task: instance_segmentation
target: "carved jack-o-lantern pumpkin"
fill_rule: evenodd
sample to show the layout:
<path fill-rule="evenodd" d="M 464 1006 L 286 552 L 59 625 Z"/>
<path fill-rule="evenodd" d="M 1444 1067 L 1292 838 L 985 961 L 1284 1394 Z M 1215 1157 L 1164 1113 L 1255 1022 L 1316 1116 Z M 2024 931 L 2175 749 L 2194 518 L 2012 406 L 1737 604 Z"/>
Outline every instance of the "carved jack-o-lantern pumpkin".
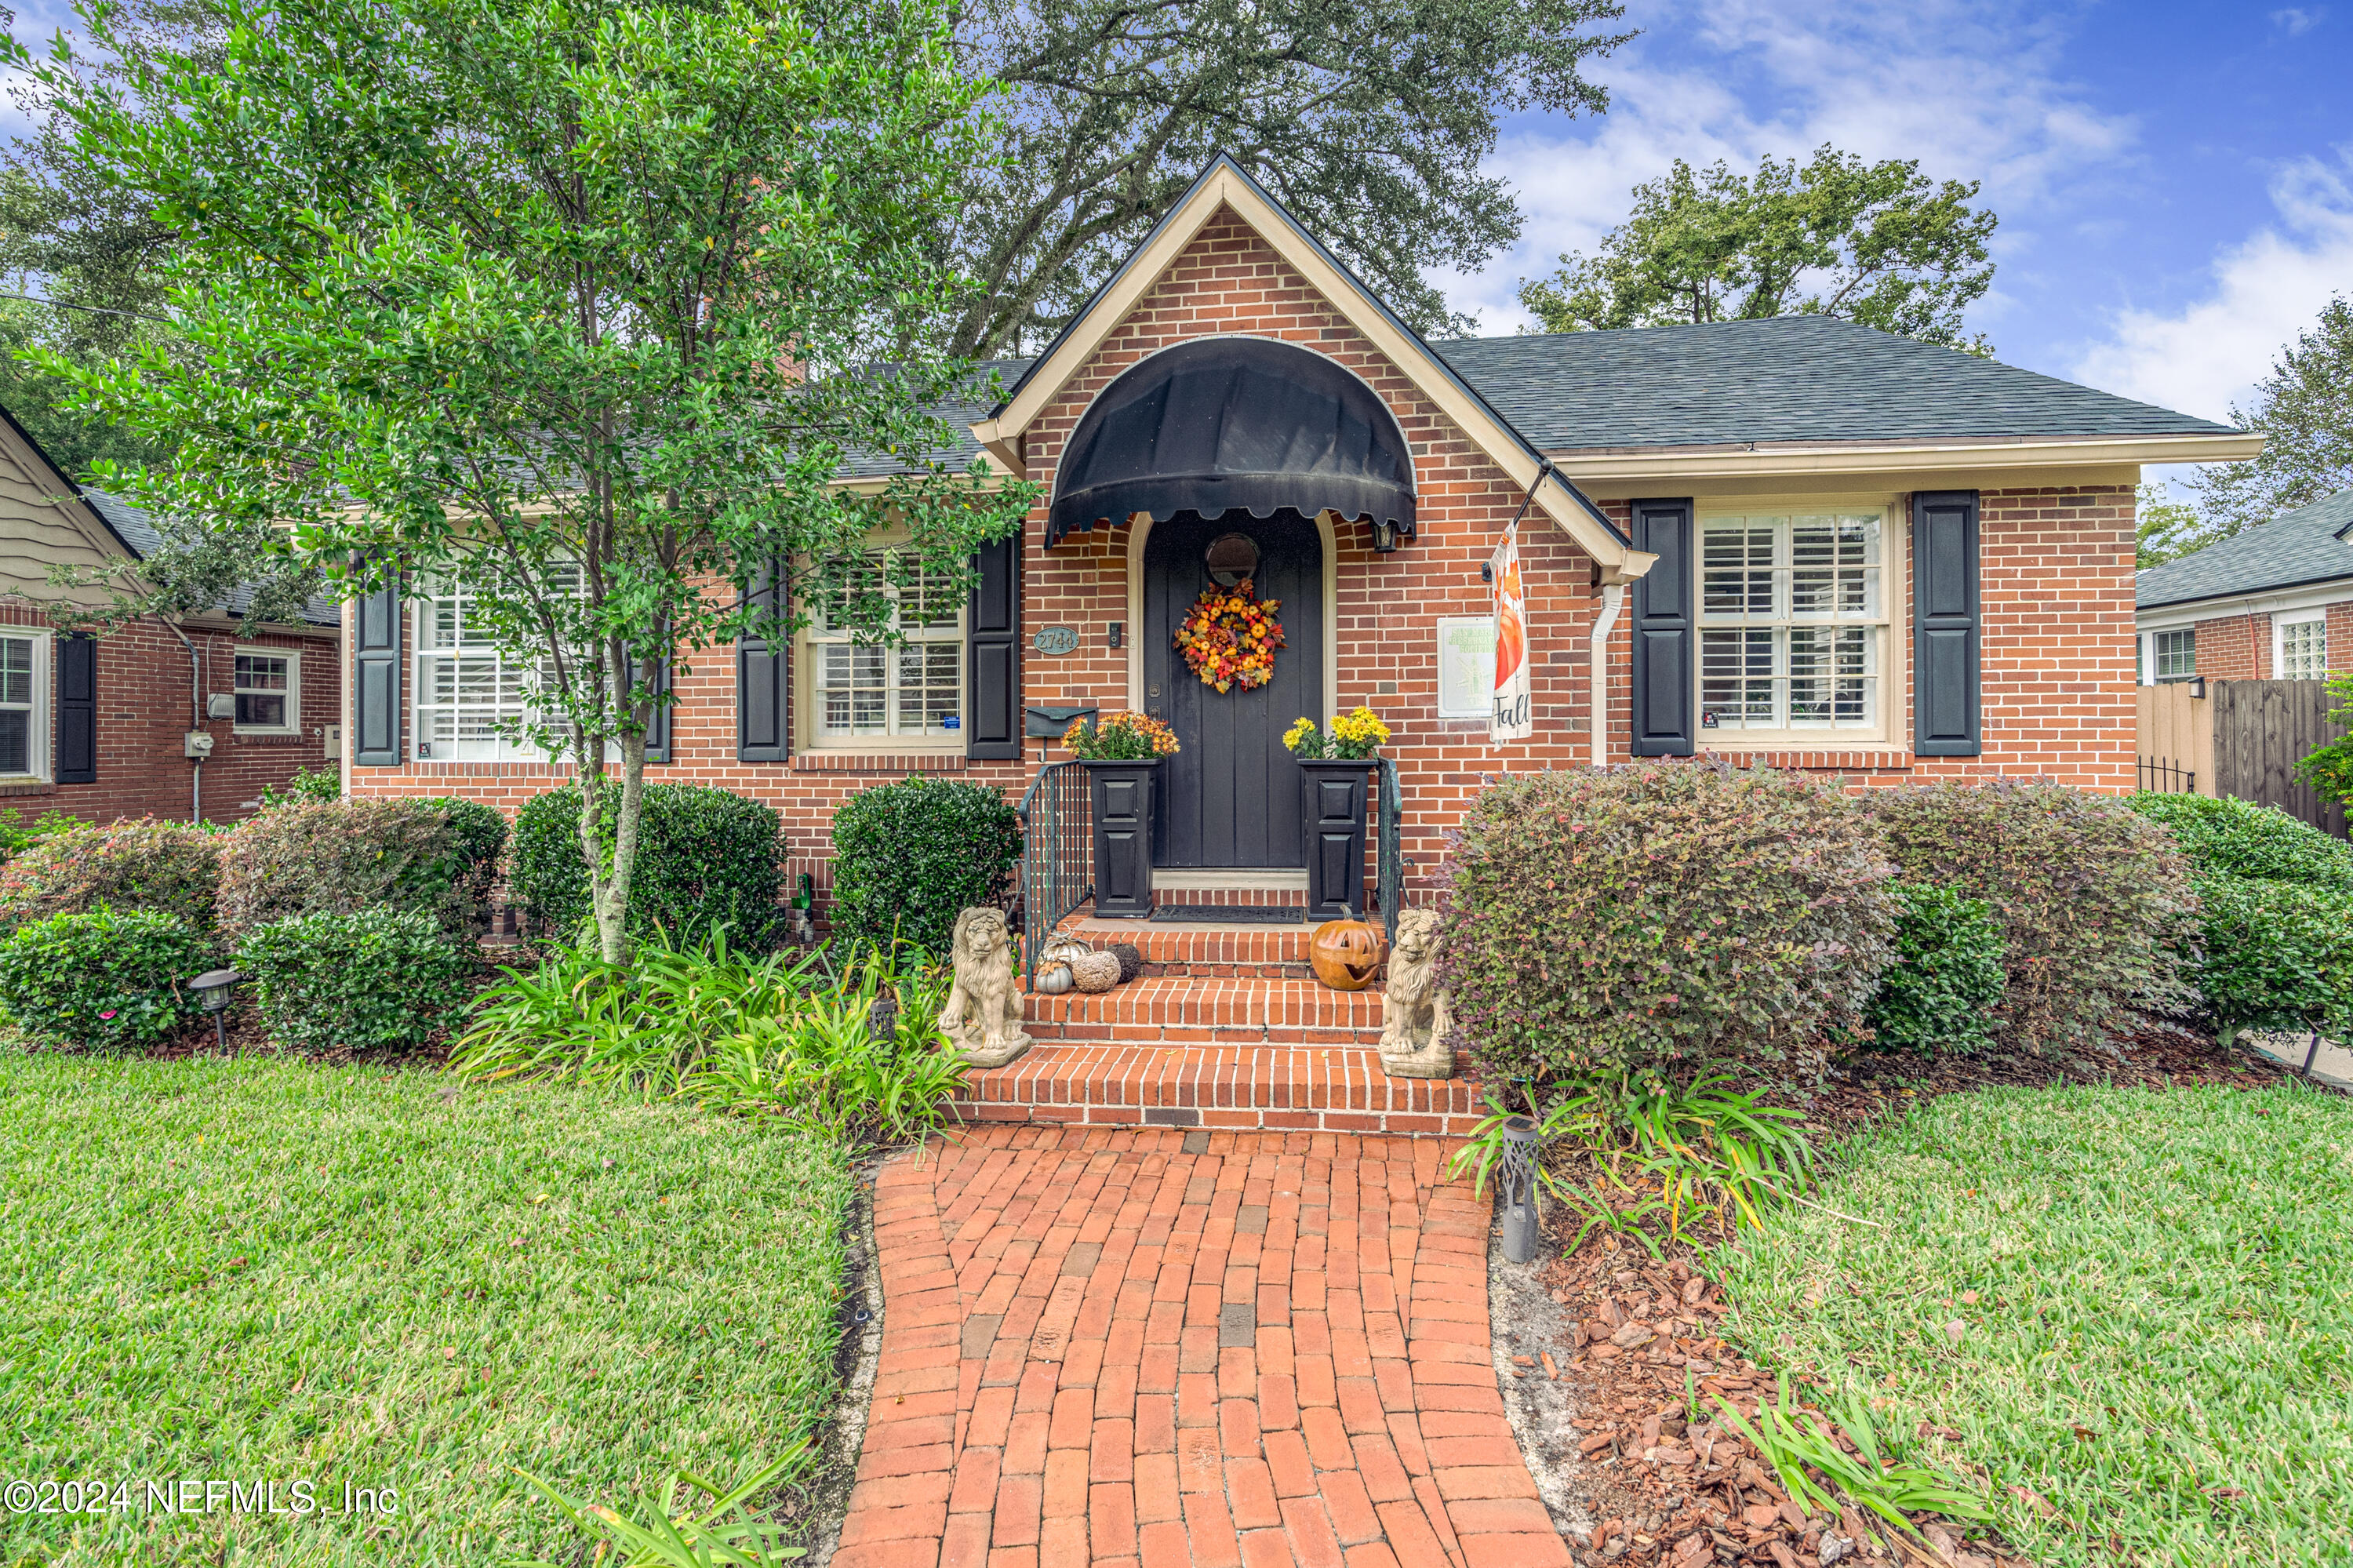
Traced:
<path fill-rule="evenodd" d="M 1361 991 L 1371 983 L 1386 956 L 1387 943 L 1382 928 L 1363 921 L 1342 919 L 1324 923 L 1314 931 L 1309 941 L 1309 957 L 1318 980 L 1329 988 L 1343 991 Z"/>

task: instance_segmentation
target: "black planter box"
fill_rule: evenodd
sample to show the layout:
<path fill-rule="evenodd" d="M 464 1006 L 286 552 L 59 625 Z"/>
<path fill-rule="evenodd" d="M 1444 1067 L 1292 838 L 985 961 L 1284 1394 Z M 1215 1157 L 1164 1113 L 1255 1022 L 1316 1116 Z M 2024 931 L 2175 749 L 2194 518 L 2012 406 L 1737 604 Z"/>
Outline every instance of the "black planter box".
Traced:
<path fill-rule="evenodd" d="M 1091 785 L 1093 845 L 1094 914 L 1105 917 L 1149 918 L 1152 913 L 1151 848 L 1159 758 L 1146 760 L 1084 760 Z"/>
<path fill-rule="evenodd" d="M 1308 874 L 1307 912 L 1310 921 L 1363 918 L 1367 778 L 1376 761 L 1367 759 L 1298 759 L 1298 764 L 1307 775 L 1304 817 L 1305 852 Z"/>

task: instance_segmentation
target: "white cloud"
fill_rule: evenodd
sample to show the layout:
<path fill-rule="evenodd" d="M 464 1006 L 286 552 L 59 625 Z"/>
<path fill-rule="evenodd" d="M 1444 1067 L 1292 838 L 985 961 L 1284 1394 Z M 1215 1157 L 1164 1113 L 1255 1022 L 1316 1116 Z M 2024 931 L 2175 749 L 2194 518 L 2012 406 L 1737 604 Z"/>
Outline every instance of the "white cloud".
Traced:
<path fill-rule="evenodd" d="M 2270 12 L 2268 19 L 2292 37 L 2300 36 L 2318 26 L 2326 19 L 2328 11 L 2324 7 L 2290 7 Z"/>
<path fill-rule="evenodd" d="M 1504 139 L 1490 166 L 1515 187 L 1527 220 L 1522 242 L 1475 276 L 1444 280 L 1458 305 L 1481 313 L 1483 332 L 1507 331 L 1526 319 L 1513 298 L 1520 277 L 1547 273 L 1564 250 L 1588 249 L 1628 211 L 1630 187 L 1664 173 L 1677 156 L 1701 165 L 1721 159 L 1751 170 L 1763 154 L 1802 157 L 1826 142 L 1867 158 L 1915 157 L 1931 178 L 1982 179 L 1985 200 L 2005 219 L 1995 244 L 2000 261 L 2034 249 L 2037 209 L 2064 209 L 2061 196 L 2130 156 L 2137 132 L 2133 119 L 2101 111 L 2064 76 L 2059 61 L 2068 29 L 2045 5 L 1937 1 L 1840 0 L 1801 8 L 1771 0 L 1681 0 L 1641 15 L 1646 35 L 1595 68 L 1612 90 L 1609 112 L 1595 120 L 1529 119 Z M 1981 302 L 1972 318 L 1999 318 L 1999 295 Z"/>
<path fill-rule="evenodd" d="M 2269 369 L 2279 351 L 2311 325 L 2332 295 L 2353 290 L 2353 153 L 2332 164 L 2308 158 L 2282 170 L 2270 187 L 2279 221 L 2220 253 L 2211 266 L 2211 289 L 2175 312 L 2121 310 L 2113 318 L 2108 341 L 2088 351 L 2076 368 L 2078 379 L 2126 396 L 2219 420 Z"/>

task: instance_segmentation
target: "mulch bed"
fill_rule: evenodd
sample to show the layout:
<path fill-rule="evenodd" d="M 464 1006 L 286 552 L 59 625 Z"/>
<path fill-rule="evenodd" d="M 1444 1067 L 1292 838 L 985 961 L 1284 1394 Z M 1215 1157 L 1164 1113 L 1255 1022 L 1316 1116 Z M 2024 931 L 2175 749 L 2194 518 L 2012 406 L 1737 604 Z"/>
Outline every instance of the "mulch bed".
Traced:
<path fill-rule="evenodd" d="M 1772 1563 L 1777 1568 L 1927 1563 L 1945 1568 L 2031 1568 L 2030 1562 L 1980 1527 L 1974 1541 L 1944 1521 L 1921 1520 L 1930 1550 L 1850 1510 L 1837 1520 L 1808 1519 L 1788 1499 L 1758 1455 L 1721 1422 L 1685 1425 L 1687 1378 L 1705 1413 L 1717 1394 L 1753 1419 L 1759 1401 L 1778 1402 L 1778 1381 L 1717 1336 L 1716 1322 L 1727 1309 L 1720 1287 L 1704 1276 L 1694 1248 L 1670 1245 L 1662 1262 L 1635 1243 L 1597 1230 L 1569 1253 L 1579 1218 L 1563 1203 L 1544 1206 L 1554 1258 L 1540 1273 L 1541 1284 L 1573 1322 L 1565 1343 L 1513 1358 L 1515 1376 L 1553 1377 L 1567 1384 L 1581 1461 L 1571 1463 L 1571 1488 L 1599 1523 L 1588 1539 L 1570 1543 L 1578 1563 L 1696 1568 L 1703 1563 Z M 1838 1065 L 1822 1088 L 1805 1104 L 1808 1134 L 1819 1147 L 1926 1097 L 2000 1086 L 2038 1086 L 2099 1082 L 2144 1086 L 2265 1086 L 2291 1075 L 2267 1058 L 2220 1048 L 2211 1037 L 2153 1020 L 2139 1028 L 2116 1054 L 2067 1063 L 2030 1056 L 1927 1057 L 1868 1054 Z M 1806 1378 L 1792 1380 L 1793 1400 L 1805 1408 Z"/>

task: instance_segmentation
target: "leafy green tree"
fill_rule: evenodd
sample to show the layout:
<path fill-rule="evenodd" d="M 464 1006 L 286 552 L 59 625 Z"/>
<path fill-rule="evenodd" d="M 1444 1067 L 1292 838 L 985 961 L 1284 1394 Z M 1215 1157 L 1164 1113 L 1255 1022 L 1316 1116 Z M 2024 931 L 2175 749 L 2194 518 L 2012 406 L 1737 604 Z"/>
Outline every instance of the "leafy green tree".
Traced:
<path fill-rule="evenodd" d="M 2216 538 L 2225 537 L 2353 486 L 2353 302 L 2339 295 L 2325 307 L 2316 324 L 2283 351 L 2246 407 L 2231 408 L 2231 422 L 2268 437 L 2263 453 L 2248 461 L 2212 466 L 2189 482 L 2209 532 Z"/>
<path fill-rule="evenodd" d="M 2137 488 L 2137 568 L 2143 569 L 2191 554 L 2226 536 L 2216 532 L 2194 504 L 2172 499 L 2169 489 L 2162 484 L 2143 484 Z"/>
<path fill-rule="evenodd" d="M 1991 352 L 1982 337 L 1963 336 L 1961 312 L 1989 288 L 1994 270 L 1986 245 L 1998 222 L 1992 211 L 1970 207 L 1979 188 L 1976 182 L 1933 183 L 1908 159 L 1869 164 L 1824 144 L 1806 165 L 1764 157 L 1755 176 L 1735 174 L 1721 161 L 1701 171 L 1678 159 L 1669 175 L 1634 188 L 1634 209 L 1591 256 L 1565 254 L 1563 268 L 1549 278 L 1523 281 L 1519 299 L 1548 333 L 1820 313 L 1979 354 Z"/>
<path fill-rule="evenodd" d="M 974 0 L 961 10 L 957 44 L 972 72 L 1007 84 L 1006 158 L 972 174 L 952 244 L 978 285 L 956 315 L 952 347 L 981 357 L 1038 348 L 1054 335 L 1220 148 L 1273 192 L 1419 330 L 1468 329 L 1421 275 L 1425 266 L 1471 270 L 1519 234 L 1521 217 L 1505 181 L 1482 172 L 1503 114 L 1527 109 L 1600 112 L 1607 94 L 1580 71 L 1631 35 L 1590 30 L 1623 15 L 1615 0 Z"/>
<path fill-rule="evenodd" d="M 148 349 L 93 370 L 48 351 L 37 363 L 78 385 L 76 408 L 178 446 L 170 470 L 102 470 L 106 482 L 153 511 L 227 538 L 245 532 L 364 592 L 395 573 L 463 599 L 470 622 L 541 672 L 523 737 L 565 758 L 589 803 L 618 749 L 621 808 L 579 813 L 603 951 L 618 959 L 643 805 L 645 746 L 672 658 L 791 631 L 809 570 L 836 580 L 886 518 L 906 532 L 878 580 L 828 605 L 829 616 L 887 639 L 892 590 L 930 567 L 963 580 L 969 552 L 1017 526 L 1029 493 L 942 459 L 954 433 L 934 410 L 968 388 L 969 369 L 935 348 L 961 284 L 934 245 L 966 167 L 986 151 L 979 88 L 957 69 L 944 10 L 926 0 L 839 19 L 768 0 L 225 0 L 222 57 L 163 48 L 131 62 L 127 97 L 59 58 L 17 60 L 52 98 L 81 158 L 112 185 L 142 194 L 174 235 L 166 267 L 178 353 Z M 845 452 L 895 458 L 896 477 L 852 489 L 833 483 Z M 93 7 L 84 23 L 97 48 L 111 45 L 109 14 Z M 142 116 L 132 102 L 174 104 L 171 116 Z"/>

